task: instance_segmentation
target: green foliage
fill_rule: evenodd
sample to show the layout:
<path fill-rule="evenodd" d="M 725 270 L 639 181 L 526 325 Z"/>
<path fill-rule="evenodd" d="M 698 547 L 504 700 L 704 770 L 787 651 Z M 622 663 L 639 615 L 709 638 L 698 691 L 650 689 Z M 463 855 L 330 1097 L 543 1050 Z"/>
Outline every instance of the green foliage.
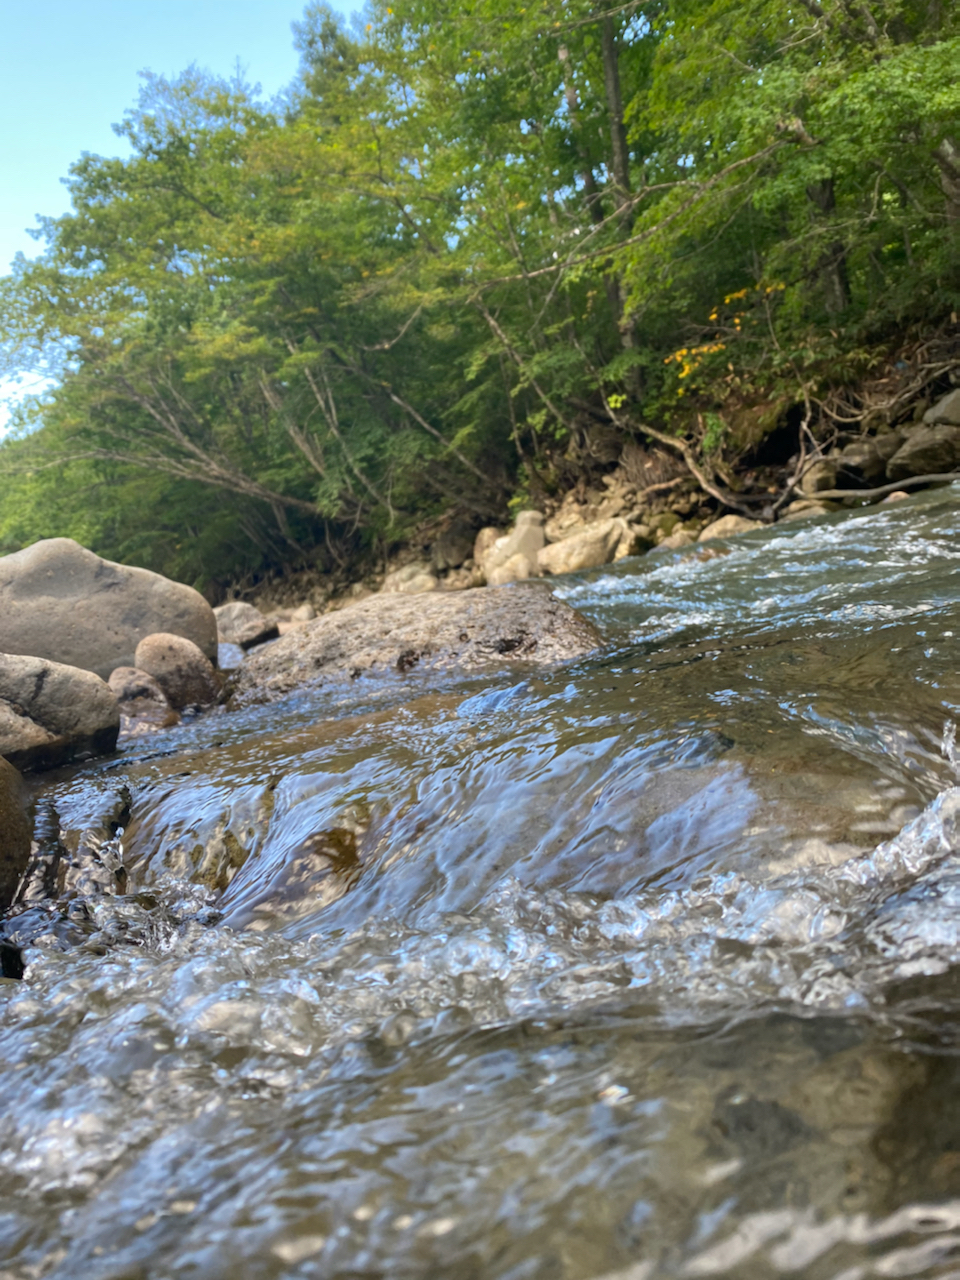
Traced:
<path fill-rule="evenodd" d="M 482 522 L 503 512 L 512 491 L 534 498 L 563 472 L 562 459 L 595 424 L 677 431 L 698 420 L 693 442 L 707 457 L 723 448 L 725 404 L 802 398 L 826 381 L 849 377 L 903 326 L 960 308 L 960 34 L 950 6 L 883 0 L 870 6 L 769 0 L 652 0 L 602 12 L 578 0 L 516 8 L 502 0 L 374 0 L 365 33 L 350 35 L 327 6 L 311 3 L 295 33 L 302 71 L 281 112 L 261 105 L 246 88 L 189 71 L 173 82 L 151 77 L 123 127 L 129 159 L 84 156 L 70 171 L 71 214 L 45 224 L 46 251 L 0 283 L 1 367 L 52 374 L 57 383 L 0 448 L 0 543 L 8 547 L 56 532 L 204 585 L 310 554 L 330 566 L 403 535 L 418 520 L 454 503 Z"/>

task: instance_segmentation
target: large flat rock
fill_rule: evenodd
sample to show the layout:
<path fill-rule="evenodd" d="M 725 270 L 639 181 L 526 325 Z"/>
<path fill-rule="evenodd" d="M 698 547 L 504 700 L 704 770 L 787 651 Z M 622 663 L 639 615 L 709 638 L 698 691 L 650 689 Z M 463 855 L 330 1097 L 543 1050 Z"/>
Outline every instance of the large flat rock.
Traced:
<path fill-rule="evenodd" d="M 0 558 L 0 652 L 32 656 L 91 671 L 106 680 L 116 667 L 133 666 L 137 643 L 146 636 L 158 632 L 172 633 L 194 642 L 215 665 L 217 654 L 217 625 L 212 609 L 196 590 L 145 569 L 122 565 L 105 560 L 68 538 L 52 538 Z"/>
<path fill-rule="evenodd" d="M 368 672 L 401 676 L 415 668 L 472 670 L 513 662 L 553 664 L 583 656 L 598 648 L 602 640 L 595 626 L 539 583 L 414 596 L 378 595 L 320 618 L 249 657 L 241 667 L 231 705 L 240 706 L 275 699 L 298 687 L 330 678 L 348 679 Z"/>

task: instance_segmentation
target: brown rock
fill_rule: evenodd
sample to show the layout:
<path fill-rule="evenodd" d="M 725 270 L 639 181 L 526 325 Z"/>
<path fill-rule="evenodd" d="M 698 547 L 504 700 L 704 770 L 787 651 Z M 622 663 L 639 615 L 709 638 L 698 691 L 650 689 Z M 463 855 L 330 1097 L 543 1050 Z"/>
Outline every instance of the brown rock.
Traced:
<path fill-rule="evenodd" d="M 116 667 L 133 665 L 137 643 L 146 636 L 163 630 L 192 640 L 215 662 L 217 653 L 217 628 L 212 609 L 196 590 L 141 568 L 108 562 L 67 537 L 42 540 L 21 551 L 0 558 L 0 652 L 30 656 L 94 672 L 106 680 Z"/>
<path fill-rule="evenodd" d="M 202 651 L 190 641 L 174 634 L 158 633 L 144 638 L 137 646 L 135 666 L 154 678 L 162 690 L 170 706 L 177 710 L 196 705 L 209 705 L 217 700 L 219 690 L 213 666 Z"/>
<path fill-rule="evenodd" d="M 507 662 L 557 663 L 582 656 L 597 648 L 602 640 L 592 624 L 538 583 L 504 588 L 481 588 L 466 592 L 437 592 L 413 598 L 396 595 L 378 595 L 335 613 L 324 614 L 303 630 L 251 655 L 241 668 L 232 706 L 269 701 L 303 685 L 371 673 L 397 677 L 414 668 L 474 670 Z"/>
<path fill-rule="evenodd" d="M 32 832 L 26 809 L 26 792 L 19 772 L 4 759 L 0 759 L 0 911 L 5 910 L 10 906 L 30 856 Z"/>
<path fill-rule="evenodd" d="M 146 672 L 133 667 L 120 667 L 110 674 L 108 685 L 119 702 L 129 702 L 139 700 L 145 700 L 166 704 L 166 699 L 162 689 L 156 680 Z"/>

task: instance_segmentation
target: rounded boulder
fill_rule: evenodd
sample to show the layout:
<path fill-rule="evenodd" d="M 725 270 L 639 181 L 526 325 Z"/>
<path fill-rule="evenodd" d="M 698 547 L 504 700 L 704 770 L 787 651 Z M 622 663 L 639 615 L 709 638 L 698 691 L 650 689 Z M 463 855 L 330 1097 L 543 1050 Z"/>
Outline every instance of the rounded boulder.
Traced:
<path fill-rule="evenodd" d="M 0 557 L 0 652 L 35 657 L 93 672 L 106 680 L 117 667 L 132 666 L 138 641 L 156 632 L 167 632 L 191 640 L 213 662 L 217 654 L 217 627 L 212 608 L 195 589 L 145 569 L 118 564 L 104 559 L 69 538 L 53 538 L 37 542 L 24 550 Z"/>
<path fill-rule="evenodd" d="M 176 710 L 198 705 L 210 705 L 217 700 L 219 689 L 213 665 L 201 649 L 191 641 L 172 633 L 156 633 L 146 637 L 137 645 L 134 666 L 153 678 L 159 686 L 168 704 Z"/>

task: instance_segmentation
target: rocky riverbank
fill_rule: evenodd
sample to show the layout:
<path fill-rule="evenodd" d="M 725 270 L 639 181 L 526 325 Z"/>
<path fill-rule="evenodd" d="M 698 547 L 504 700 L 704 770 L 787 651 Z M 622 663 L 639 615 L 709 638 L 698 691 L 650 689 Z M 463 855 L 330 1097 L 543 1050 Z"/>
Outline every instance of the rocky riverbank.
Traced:
<path fill-rule="evenodd" d="M 460 591 L 591 569 L 664 546 L 671 550 L 764 527 L 770 523 L 809 519 L 868 502 L 892 501 L 925 484 L 943 482 L 960 468 L 960 390 L 953 390 L 931 404 L 923 399 L 907 406 L 894 423 L 878 415 L 861 430 L 834 433 L 829 443 L 775 466 L 746 468 L 727 476 L 730 502 L 743 508 L 736 511 L 708 492 L 680 455 L 659 444 L 647 449 L 628 443 L 615 465 L 592 484 L 584 482 L 520 512 L 503 526 L 482 526 L 456 510 L 427 526 L 376 567 L 366 562 L 330 576 L 309 568 L 291 571 L 254 587 L 237 588 L 235 600 L 216 610 L 222 638 L 245 648 L 301 628 L 320 614 L 336 611 L 375 594 L 421 595 L 432 592 Z M 777 506 L 774 494 L 788 498 Z"/>

